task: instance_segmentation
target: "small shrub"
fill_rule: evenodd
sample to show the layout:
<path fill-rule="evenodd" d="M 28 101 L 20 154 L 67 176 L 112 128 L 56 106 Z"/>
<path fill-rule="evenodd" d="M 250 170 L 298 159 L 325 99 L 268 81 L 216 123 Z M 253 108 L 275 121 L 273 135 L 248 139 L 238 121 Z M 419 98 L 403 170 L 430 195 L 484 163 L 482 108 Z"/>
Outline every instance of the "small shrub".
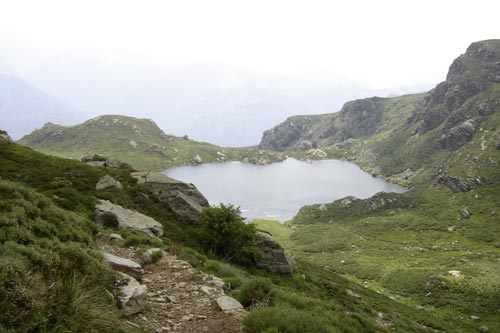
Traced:
<path fill-rule="evenodd" d="M 252 278 L 245 281 L 238 290 L 238 298 L 242 305 L 246 307 L 260 307 L 269 305 L 273 291 L 273 284 L 271 280 L 266 278 Z"/>
<path fill-rule="evenodd" d="M 155 263 L 159 261 L 163 256 L 163 252 L 160 250 L 156 250 L 158 251 L 154 251 L 151 255 L 152 264 L 153 263 Z"/>
<path fill-rule="evenodd" d="M 96 221 L 102 224 L 104 227 L 109 228 L 118 228 L 119 226 L 119 222 L 117 217 L 114 213 L 110 212 L 103 212 L 105 213 L 101 213 L 96 216 Z"/>
<path fill-rule="evenodd" d="M 152 238 L 146 235 L 138 234 L 133 234 L 129 233 L 131 234 L 125 234 L 125 239 L 123 243 L 124 247 L 135 246 L 139 246 L 144 245 L 142 246 L 158 247 L 162 247 L 163 245 L 161 241 L 157 239 Z"/>

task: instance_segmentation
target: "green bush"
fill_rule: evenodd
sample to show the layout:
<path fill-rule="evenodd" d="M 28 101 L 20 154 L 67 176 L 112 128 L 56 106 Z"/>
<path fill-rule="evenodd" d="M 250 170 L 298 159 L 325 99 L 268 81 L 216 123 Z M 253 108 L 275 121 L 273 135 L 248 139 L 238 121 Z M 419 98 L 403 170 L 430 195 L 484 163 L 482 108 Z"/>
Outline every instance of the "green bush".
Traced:
<path fill-rule="evenodd" d="M 332 333 L 341 332 L 329 323 L 325 318 L 306 312 L 287 307 L 267 307 L 265 308 L 257 309 L 250 312 L 244 319 L 244 328 L 245 332 L 258 333 L 270 332 L 289 333 Z"/>
<path fill-rule="evenodd" d="M 196 267 L 203 267 L 207 261 L 207 257 L 204 255 L 190 248 L 184 247 L 183 247 L 179 254 L 179 258 L 188 262 L 193 266 Z"/>
<path fill-rule="evenodd" d="M 109 228 L 118 228 L 119 226 L 119 222 L 117 217 L 114 213 L 110 212 L 103 212 L 105 213 L 101 213 L 96 216 L 96 221 L 102 224 L 104 227 Z"/>
<path fill-rule="evenodd" d="M 200 229 L 198 237 L 200 243 L 208 251 L 219 258 L 244 265 L 252 265 L 258 257 L 262 255 L 261 251 L 254 243 L 257 236 L 257 232 L 254 224 L 245 224 L 244 219 L 241 215 L 240 209 L 231 205 L 226 205 L 222 204 L 217 207 L 206 208 L 202 213 L 199 220 L 200 225 Z"/>
<path fill-rule="evenodd" d="M 273 291 L 273 284 L 271 280 L 266 278 L 260 278 L 252 278 L 245 281 L 238 290 L 238 300 L 246 307 L 259 307 L 268 305 L 270 304 Z"/>
<path fill-rule="evenodd" d="M 163 256 L 163 252 L 160 250 L 156 250 L 158 251 L 154 251 L 151 255 L 152 264 L 153 263 L 155 263 L 159 261 Z"/>

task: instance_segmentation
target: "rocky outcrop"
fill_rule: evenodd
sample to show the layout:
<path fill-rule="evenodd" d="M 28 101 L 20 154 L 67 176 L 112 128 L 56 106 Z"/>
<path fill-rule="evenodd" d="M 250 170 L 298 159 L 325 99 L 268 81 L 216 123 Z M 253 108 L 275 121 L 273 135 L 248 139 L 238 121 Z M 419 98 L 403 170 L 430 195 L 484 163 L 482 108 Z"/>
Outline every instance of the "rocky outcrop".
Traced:
<path fill-rule="evenodd" d="M 286 256 L 285 252 L 283 248 L 279 243 L 275 241 L 268 235 L 262 235 L 257 238 L 256 245 L 264 252 L 264 256 L 256 262 L 257 267 L 265 269 L 272 272 L 283 274 L 293 274 L 294 266 L 295 266 L 294 261 L 290 257 Z"/>
<path fill-rule="evenodd" d="M 109 189 L 122 189 L 123 187 L 121 183 L 112 177 L 108 175 L 103 175 L 105 176 L 101 177 L 96 185 L 96 190 Z"/>
<path fill-rule="evenodd" d="M 127 163 L 120 161 L 119 160 L 106 157 L 95 154 L 95 155 L 90 156 L 86 156 L 81 159 L 81 161 L 87 164 L 94 166 L 103 166 L 111 168 L 124 169 L 133 169 L 131 165 Z"/>
<path fill-rule="evenodd" d="M 105 263 L 109 264 L 112 268 L 123 273 L 128 273 L 143 274 L 142 266 L 139 264 L 129 259 L 120 257 L 106 252 L 102 252 Z"/>
<path fill-rule="evenodd" d="M 485 115 L 493 113 L 495 109 L 485 105 L 481 106 L 475 105 L 475 101 L 468 102 L 470 98 L 486 90 L 490 84 L 500 82 L 500 40 L 488 40 L 471 44 L 465 53 L 456 59 L 450 66 L 446 81 L 441 83 L 426 96 L 422 105 L 416 109 L 410 122 L 419 122 L 418 134 L 423 134 L 439 126 L 445 121 L 445 128 L 451 128 L 477 115 Z"/>
<path fill-rule="evenodd" d="M 441 136 L 440 141 L 441 145 L 445 148 L 450 149 L 456 149 L 462 146 L 466 143 L 472 140 L 477 127 L 477 122 L 473 120 L 467 120 L 459 125 L 452 128 Z"/>
<path fill-rule="evenodd" d="M 116 283 L 117 287 L 115 293 L 115 297 L 118 306 L 121 310 L 125 316 L 130 316 L 142 311 L 147 303 L 147 286 L 140 284 L 137 280 L 130 276 L 123 273 L 119 273 L 120 277 Z"/>
<path fill-rule="evenodd" d="M 95 207 L 95 213 L 98 215 L 106 212 L 110 212 L 116 215 L 119 223 L 119 227 L 129 229 L 140 232 L 152 237 L 161 237 L 163 234 L 163 225 L 152 218 L 140 213 L 123 207 L 119 205 L 114 204 L 107 200 L 100 200 L 98 204 Z"/>
<path fill-rule="evenodd" d="M 173 179 L 161 173 L 139 172 L 135 172 L 131 175 L 137 179 L 139 184 L 143 184 L 162 201 L 167 202 L 172 210 L 179 215 L 193 219 L 198 218 L 203 208 L 209 207 L 208 201 L 198 189 L 192 184 L 185 183 L 181 181 Z"/>
<path fill-rule="evenodd" d="M 12 140 L 8 134 L 7 133 L 7 132 L 0 130 L 0 141 L 12 141 Z"/>

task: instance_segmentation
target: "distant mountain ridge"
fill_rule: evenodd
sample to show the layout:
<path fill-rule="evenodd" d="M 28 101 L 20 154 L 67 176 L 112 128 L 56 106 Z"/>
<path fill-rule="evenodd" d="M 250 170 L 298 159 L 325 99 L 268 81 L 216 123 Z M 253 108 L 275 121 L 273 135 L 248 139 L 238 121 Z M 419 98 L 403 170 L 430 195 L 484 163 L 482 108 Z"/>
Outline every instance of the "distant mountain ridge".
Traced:
<path fill-rule="evenodd" d="M 44 153 L 68 158 L 79 159 L 84 156 L 97 154 L 118 159 L 131 164 L 134 168 L 160 171 L 176 166 L 209 162 L 220 162 L 228 160 L 243 160 L 253 163 L 265 164 L 274 161 L 283 160 L 285 156 L 279 153 L 265 152 L 255 148 L 223 148 L 207 143 L 192 140 L 187 137 L 180 137 L 165 134 L 152 120 L 116 115 L 105 115 L 90 119 L 81 124 L 67 127 L 51 123 L 47 123 L 40 129 L 20 139 L 19 143 Z"/>
<path fill-rule="evenodd" d="M 23 80 L 10 75 L 0 74 L 0 116 L 2 129 L 6 130 L 14 139 L 18 139 L 22 136 L 27 134 L 49 121 L 67 125 L 75 124 L 86 117 L 84 113 L 65 103 L 49 95 Z"/>

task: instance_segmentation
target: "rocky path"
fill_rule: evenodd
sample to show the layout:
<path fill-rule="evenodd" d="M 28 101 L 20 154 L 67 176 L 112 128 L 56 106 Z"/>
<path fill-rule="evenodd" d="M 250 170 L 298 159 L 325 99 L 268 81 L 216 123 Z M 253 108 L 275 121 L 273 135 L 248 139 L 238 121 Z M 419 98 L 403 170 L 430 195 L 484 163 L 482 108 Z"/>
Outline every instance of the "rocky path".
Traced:
<path fill-rule="evenodd" d="M 172 255 L 166 253 L 158 262 L 143 266 L 144 274 L 138 277 L 141 283 L 147 286 L 147 302 L 143 310 L 127 319 L 128 325 L 138 328 L 143 328 L 151 332 L 172 332 L 189 333 L 204 332 L 231 333 L 242 332 L 241 327 L 246 311 L 241 309 L 223 311 L 218 304 L 229 299 L 219 298 L 224 295 L 223 281 L 218 278 L 206 274 L 194 268 L 188 263 L 178 259 Z M 142 257 L 132 248 L 124 248 L 108 241 L 103 240 L 98 243 L 102 251 L 140 263 Z"/>

